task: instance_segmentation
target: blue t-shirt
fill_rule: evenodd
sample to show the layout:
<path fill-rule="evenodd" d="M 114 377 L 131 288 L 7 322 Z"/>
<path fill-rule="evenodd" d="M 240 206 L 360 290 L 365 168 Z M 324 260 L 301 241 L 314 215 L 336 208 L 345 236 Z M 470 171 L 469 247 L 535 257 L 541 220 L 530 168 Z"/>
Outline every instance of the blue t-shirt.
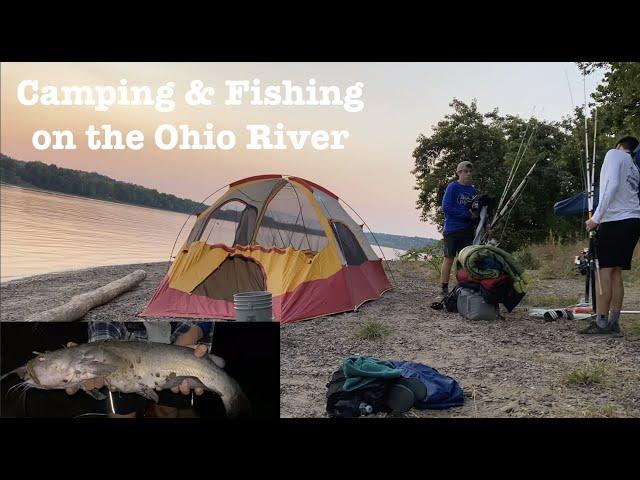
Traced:
<path fill-rule="evenodd" d="M 478 194 L 474 185 L 462 185 L 457 180 L 448 184 L 443 197 L 442 206 L 445 218 L 443 234 L 448 234 L 458 232 L 472 228 L 474 221 L 466 203 Z"/>

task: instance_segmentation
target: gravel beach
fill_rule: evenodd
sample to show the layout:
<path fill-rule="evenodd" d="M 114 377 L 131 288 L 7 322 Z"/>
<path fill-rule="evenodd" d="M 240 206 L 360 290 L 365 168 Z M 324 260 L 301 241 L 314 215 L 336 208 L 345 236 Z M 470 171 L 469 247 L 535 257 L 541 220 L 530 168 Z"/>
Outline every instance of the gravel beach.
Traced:
<path fill-rule="evenodd" d="M 281 417 L 325 417 L 326 384 L 331 374 L 340 367 L 343 358 L 354 354 L 369 355 L 388 360 L 410 360 L 426 364 L 458 380 L 465 393 L 465 406 L 442 411 L 412 409 L 399 417 L 629 417 L 640 417 L 640 336 L 633 336 L 631 331 L 640 332 L 640 316 L 623 318 L 622 329 L 628 331 L 623 338 L 594 338 L 577 334 L 577 330 L 587 325 L 585 321 L 563 320 L 547 323 L 541 318 L 527 317 L 527 305 L 519 306 L 511 313 L 501 310 L 504 320 L 488 322 L 464 320 L 460 315 L 430 309 L 431 303 L 438 299 L 437 285 L 425 281 L 425 269 L 409 263 L 393 262 L 392 267 L 397 286 L 380 300 L 363 305 L 359 311 L 297 323 L 283 325 L 281 329 Z M 584 289 L 583 279 L 570 280 L 546 280 L 537 282 L 529 293 L 533 295 L 580 295 Z M 568 385 L 565 377 L 575 370 L 588 369 L 601 363 L 604 367 L 603 377 L 596 384 Z M 357 332 L 370 321 L 381 321 L 391 332 L 383 338 L 372 340 L 359 337 Z M 627 287 L 625 309 L 640 310 L 640 287 Z"/>
<path fill-rule="evenodd" d="M 586 322 L 566 320 L 546 323 L 542 318 L 528 317 L 525 302 L 510 314 L 502 311 L 504 318 L 493 322 L 470 322 L 457 315 L 431 309 L 430 305 L 437 297 L 437 285 L 425 281 L 425 266 L 409 263 L 391 262 L 396 286 L 380 300 L 364 304 L 358 311 L 281 326 L 281 417 L 324 417 L 326 384 L 329 377 L 341 364 L 343 357 L 354 354 L 371 355 L 384 359 L 410 360 L 424 363 L 458 380 L 465 392 L 465 406 L 443 411 L 413 409 L 402 417 L 640 417 L 640 316 L 626 316 L 621 323 L 625 336 L 619 338 L 593 338 L 576 334 Z M 19 321 L 27 316 L 62 304 L 76 294 L 87 292 L 139 269 L 147 271 L 147 277 L 137 288 L 88 313 L 83 321 L 131 321 L 144 308 L 166 271 L 169 264 L 162 262 L 97 268 L 17 279 L 0 285 L 2 321 Z M 583 281 L 578 277 L 574 280 L 537 280 L 528 295 L 580 295 L 583 289 Z M 604 371 L 597 381 L 584 384 L 572 384 L 566 380 L 570 373 L 601 365 Z M 373 320 L 383 322 L 390 332 L 382 338 L 373 340 L 358 337 L 358 330 Z M 625 309 L 640 310 L 640 287 L 626 287 Z"/>
<path fill-rule="evenodd" d="M 146 270 L 147 277 L 134 289 L 125 293 L 106 304 L 91 310 L 83 317 L 82 321 L 131 321 L 140 320 L 136 315 L 144 309 L 168 269 L 169 262 L 150 263 L 109 266 L 47 274 L 13 280 L 0 284 L 0 317 L 2 321 L 20 321 L 32 314 L 62 305 L 74 296 L 98 288 L 127 275 L 138 269 Z"/>

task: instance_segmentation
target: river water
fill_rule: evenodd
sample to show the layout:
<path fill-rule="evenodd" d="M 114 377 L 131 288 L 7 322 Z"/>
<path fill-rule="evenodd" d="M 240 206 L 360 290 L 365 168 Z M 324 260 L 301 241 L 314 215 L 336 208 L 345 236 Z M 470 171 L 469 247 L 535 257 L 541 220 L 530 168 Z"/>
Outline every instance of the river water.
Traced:
<path fill-rule="evenodd" d="M 163 261 L 169 260 L 174 243 L 178 237 L 177 249 L 186 238 L 196 218 L 184 214 L 55 193 L 31 190 L 2 184 L 0 191 L 0 282 L 28 276 L 100 266 Z M 384 256 L 388 259 L 394 259 L 400 251 L 382 246 Z M 179 237 L 178 234 L 186 220 L 186 225 Z M 377 254 L 382 256 L 377 247 L 373 247 Z"/>

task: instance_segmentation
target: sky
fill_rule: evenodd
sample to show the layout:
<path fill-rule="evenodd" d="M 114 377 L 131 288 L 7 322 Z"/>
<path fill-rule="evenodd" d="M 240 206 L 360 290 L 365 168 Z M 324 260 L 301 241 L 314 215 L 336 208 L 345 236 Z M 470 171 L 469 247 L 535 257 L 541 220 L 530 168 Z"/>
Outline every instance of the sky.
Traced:
<path fill-rule="evenodd" d="M 68 168 L 97 172 L 121 180 L 199 201 L 223 185 L 250 176 L 276 172 L 306 178 L 329 189 L 349 203 L 375 232 L 441 238 L 435 226 L 420 221 L 411 154 L 419 134 L 429 135 L 436 124 L 451 110 L 449 104 L 453 98 L 468 102 L 477 99 L 479 109 L 485 113 L 497 107 L 501 113 L 529 118 L 533 114 L 546 120 L 559 120 L 584 103 L 583 80 L 575 64 L 566 63 L 55 63 L 2 63 L 0 78 L 0 151 L 18 160 L 35 160 Z M 18 85 L 24 80 L 38 80 L 39 86 L 118 85 L 122 78 L 130 85 L 149 85 L 153 91 L 170 81 L 175 83 L 175 110 L 161 113 L 152 106 L 114 106 L 101 113 L 92 106 L 22 105 L 18 99 Z M 261 85 L 280 85 L 284 79 L 304 87 L 314 78 L 317 86 L 336 85 L 343 91 L 361 81 L 363 85 L 363 110 L 351 113 L 341 106 L 250 106 L 247 96 L 241 106 L 227 106 L 225 80 L 247 80 L 260 79 Z M 265 124 L 274 129 L 280 121 L 286 130 L 349 130 L 342 150 L 315 150 L 309 144 L 301 150 L 246 150 L 248 124 Z M 237 134 L 237 146 L 229 150 L 159 150 L 154 143 L 154 132 L 161 124 L 186 124 L 197 130 L 203 130 L 209 121 L 214 131 L 231 130 Z M 89 150 L 83 131 L 90 125 L 108 124 L 124 132 L 135 129 L 144 132 L 145 146 L 139 151 Z M 32 143 L 33 132 L 40 130 L 72 130 L 77 150 L 37 150 Z M 192 80 L 199 80 L 215 89 L 214 105 L 188 106 L 183 98 Z M 603 78 L 600 71 L 586 78 L 587 96 Z"/>

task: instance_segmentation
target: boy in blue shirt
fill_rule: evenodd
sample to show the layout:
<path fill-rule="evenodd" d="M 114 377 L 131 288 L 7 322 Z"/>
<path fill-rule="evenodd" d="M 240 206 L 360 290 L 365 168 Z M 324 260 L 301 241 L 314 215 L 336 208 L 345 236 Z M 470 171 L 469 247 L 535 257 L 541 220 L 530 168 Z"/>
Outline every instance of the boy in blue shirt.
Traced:
<path fill-rule="evenodd" d="M 444 242 L 444 258 L 441 271 L 441 287 L 443 296 L 448 294 L 448 283 L 453 263 L 459 251 L 473 243 L 475 225 L 475 221 L 479 216 L 477 212 L 472 212 L 468 206 L 470 202 L 477 194 L 476 188 L 471 184 L 473 164 L 467 160 L 458 164 L 456 171 L 459 180 L 449 183 L 444 194 L 442 204 L 445 219 L 443 232 Z"/>

